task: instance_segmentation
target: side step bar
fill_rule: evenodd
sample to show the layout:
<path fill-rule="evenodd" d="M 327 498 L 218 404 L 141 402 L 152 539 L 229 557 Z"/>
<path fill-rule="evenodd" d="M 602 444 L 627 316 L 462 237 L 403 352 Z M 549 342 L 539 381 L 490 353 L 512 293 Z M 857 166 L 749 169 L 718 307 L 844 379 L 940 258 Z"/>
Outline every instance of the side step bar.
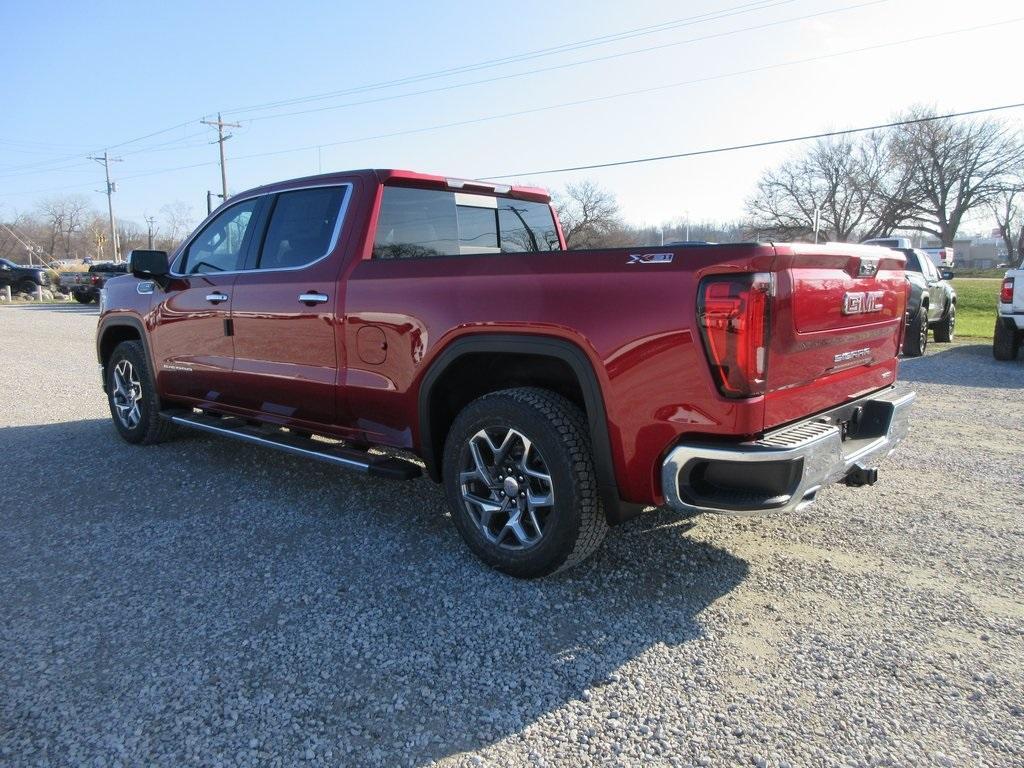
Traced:
<path fill-rule="evenodd" d="M 178 425 L 247 442 L 272 448 L 296 455 L 329 463 L 373 476 L 391 479 L 410 480 L 420 476 L 423 472 L 417 464 L 399 458 L 372 454 L 362 450 L 319 441 L 290 432 L 271 424 L 266 424 L 255 426 L 243 419 L 231 416 L 215 416 L 204 413 L 181 409 L 161 411 L 161 416 Z"/>

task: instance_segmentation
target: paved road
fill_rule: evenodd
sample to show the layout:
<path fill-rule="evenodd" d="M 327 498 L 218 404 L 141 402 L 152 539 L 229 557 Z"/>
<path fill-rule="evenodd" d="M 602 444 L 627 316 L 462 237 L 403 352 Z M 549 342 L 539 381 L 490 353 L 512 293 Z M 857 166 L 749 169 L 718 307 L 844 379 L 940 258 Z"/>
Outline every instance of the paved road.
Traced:
<path fill-rule="evenodd" d="M 541 582 L 518 582 L 486 570 L 463 548 L 446 513 L 441 492 L 427 480 L 389 484 L 214 438 L 191 436 L 148 449 L 124 445 L 111 428 L 92 353 L 94 307 L 0 307 L 0 450 L 4 482 L 0 524 L 0 765 L 404 765 L 529 765 L 1024 766 L 1024 588 L 1019 571 L 1024 547 L 1024 362 L 997 365 L 981 344 L 932 345 L 926 358 L 905 363 L 902 374 L 921 394 L 914 433 L 872 489 L 832 488 L 808 513 L 755 520 L 704 518 L 692 524 L 661 510 L 613 531 L 601 553 L 577 571 Z"/>

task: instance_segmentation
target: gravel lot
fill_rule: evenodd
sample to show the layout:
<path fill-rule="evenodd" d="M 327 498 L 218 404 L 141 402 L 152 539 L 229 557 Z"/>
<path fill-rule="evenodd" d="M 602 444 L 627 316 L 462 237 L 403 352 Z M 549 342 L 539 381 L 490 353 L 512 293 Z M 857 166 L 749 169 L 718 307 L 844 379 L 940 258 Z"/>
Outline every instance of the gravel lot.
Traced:
<path fill-rule="evenodd" d="M 111 428 L 92 353 L 95 307 L 0 307 L 0 451 L 5 485 L 0 517 L 0 761 L 8 765 L 517 765 L 1024 766 L 1024 526 L 1024 362 L 997 364 L 982 344 L 931 345 L 927 358 L 905 362 L 901 377 L 919 391 L 915 431 L 872 489 L 832 488 L 805 514 L 750 520 L 700 518 L 694 525 L 667 511 L 653 512 L 612 532 L 600 554 L 577 571 L 541 582 L 518 582 L 483 568 L 461 543 L 447 515 L 441 490 L 428 481 L 387 483 L 212 437 L 188 436 L 160 446 L 139 449 L 122 443 Z"/>

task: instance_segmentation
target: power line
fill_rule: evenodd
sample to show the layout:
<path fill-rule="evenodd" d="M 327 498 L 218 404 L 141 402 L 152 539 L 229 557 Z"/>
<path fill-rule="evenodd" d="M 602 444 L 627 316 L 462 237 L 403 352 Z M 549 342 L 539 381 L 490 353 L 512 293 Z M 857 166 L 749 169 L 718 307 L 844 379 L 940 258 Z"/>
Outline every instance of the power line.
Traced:
<path fill-rule="evenodd" d="M 295 104 L 304 103 L 431 80 L 559 54 L 698 24 L 790 4 L 796 0 L 759 0 L 718 10 L 623 31 L 488 60 L 354 87 L 226 110 L 225 113 L 233 115 Z"/>
<path fill-rule="evenodd" d="M 310 150 L 319 147 L 328 147 L 443 129 L 517 116 L 594 103 L 631 96 L 640 95 L 723 79 L 822 61 L 834 58 L 978 31 L 1024 21 L 1024 16 L 1010 19 L 887 42 L 790 61 L 777 63 L 657 86 L 547 105 L 511 112 L 434 125 L 331 142 L 327 142 L 235 156 L 226 159 L 243 160 Z M 126 180 L 214 165 L 215 160 L 184 165 L 150 170 L 121 177 Z M 85 185 L 69 185 L 61 187 L 33 191 L 27 194 L 39 194 L 80 188 Z M 15 193 L 0 193 L 3 197 Z M 507 174 L 511 176 L 524 174 Z"/>
<path fill-rule="evenodd" d="M 415 128 L 348 139 L 233 156 L 230 160 L 244 160 L 310 150 L 320 147 L 330 147 L 468 125 L 519 116 L 607 101 L 625 97 L 641 95 L 776 69 L 797 66 L 855 54 L 911 44 L 1023 21 L 1024 17 L 892 41 L 790 61 L 777 63 L 650 87 L 563 102 L 520 110 Z M 202 167 L 213 163 L 203 162 L 172 168 L 147 171 L 124 178 L 135 178 L 167 172 Z"/>
<path fill-rule="evenodd" d="M 250 123 L 264 120 L 337 110 L 355 106 L 362 106 L 423 95 L 427 95 L 513 79 L 530 75 L 567 69 L 591 63 L 614 60 L 619 58 L 732 36 L 746 32 L 760 30 L 880 4 L 890 0 L 867 0 L 869 1 L 843 7 L 716 33 L 712 33 L 683 40 L 555 65 L 442 86 L 327 106 L 264 115 L 248 118 Z"/>
<path fill-rule="evenodd" d="M 413 75 L 390 81 L 382 81 L 340 91 L 272 102 L 229 110 L 228 114 L 247 112 L 277 106 L 373 90 L 502 65 L 579 49 L 709 21 L 713 21 L 740 14 L 763 10 L 790 3 L 796 0 L 754 0 L 740 5 L 648 26 L 510 56 L 447 69 Z M 182 128 L 203 120 L 190 120 L 108 146 L 107 150 L 118 148 L 132 144 Z M 77 158 L 78 154 L 61 156 L 17 166 L 9 166 L 0 170 L 7 171 L 38 168 L 42 170 L 46 165 L 59 164 Z M 0 143 L 19 144 L 23 142 L 0 139 Z M 62 145 L 52 144 L 54 148 Z"/>
<path fill-rule="evenodd" d="M 480 177 L 480 180 L 497 180 L 509 178 L 598 169 L 714 154 L 827 138 L 899 127 L 909 125 L 970 116 L 1024 107 L 1024 102 L 1010 104 L 892 122 L 842 130 L 831 131 L 722 147 L 625 160 L 593 164 Z"/>

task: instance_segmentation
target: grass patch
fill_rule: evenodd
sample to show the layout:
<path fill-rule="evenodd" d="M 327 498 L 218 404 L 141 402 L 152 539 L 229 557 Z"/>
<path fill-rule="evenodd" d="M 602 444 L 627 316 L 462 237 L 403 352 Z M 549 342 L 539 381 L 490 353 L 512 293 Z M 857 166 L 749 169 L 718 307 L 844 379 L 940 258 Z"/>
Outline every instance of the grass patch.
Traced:
<path fill-rule="evenodd" d="M 993 336 L 998 296 L 1002 280 L 998 278 L 962 278 L 958 276 L 953 282 L 957 296 L 956 336 L 975 337 L 991 340 Z"/>

